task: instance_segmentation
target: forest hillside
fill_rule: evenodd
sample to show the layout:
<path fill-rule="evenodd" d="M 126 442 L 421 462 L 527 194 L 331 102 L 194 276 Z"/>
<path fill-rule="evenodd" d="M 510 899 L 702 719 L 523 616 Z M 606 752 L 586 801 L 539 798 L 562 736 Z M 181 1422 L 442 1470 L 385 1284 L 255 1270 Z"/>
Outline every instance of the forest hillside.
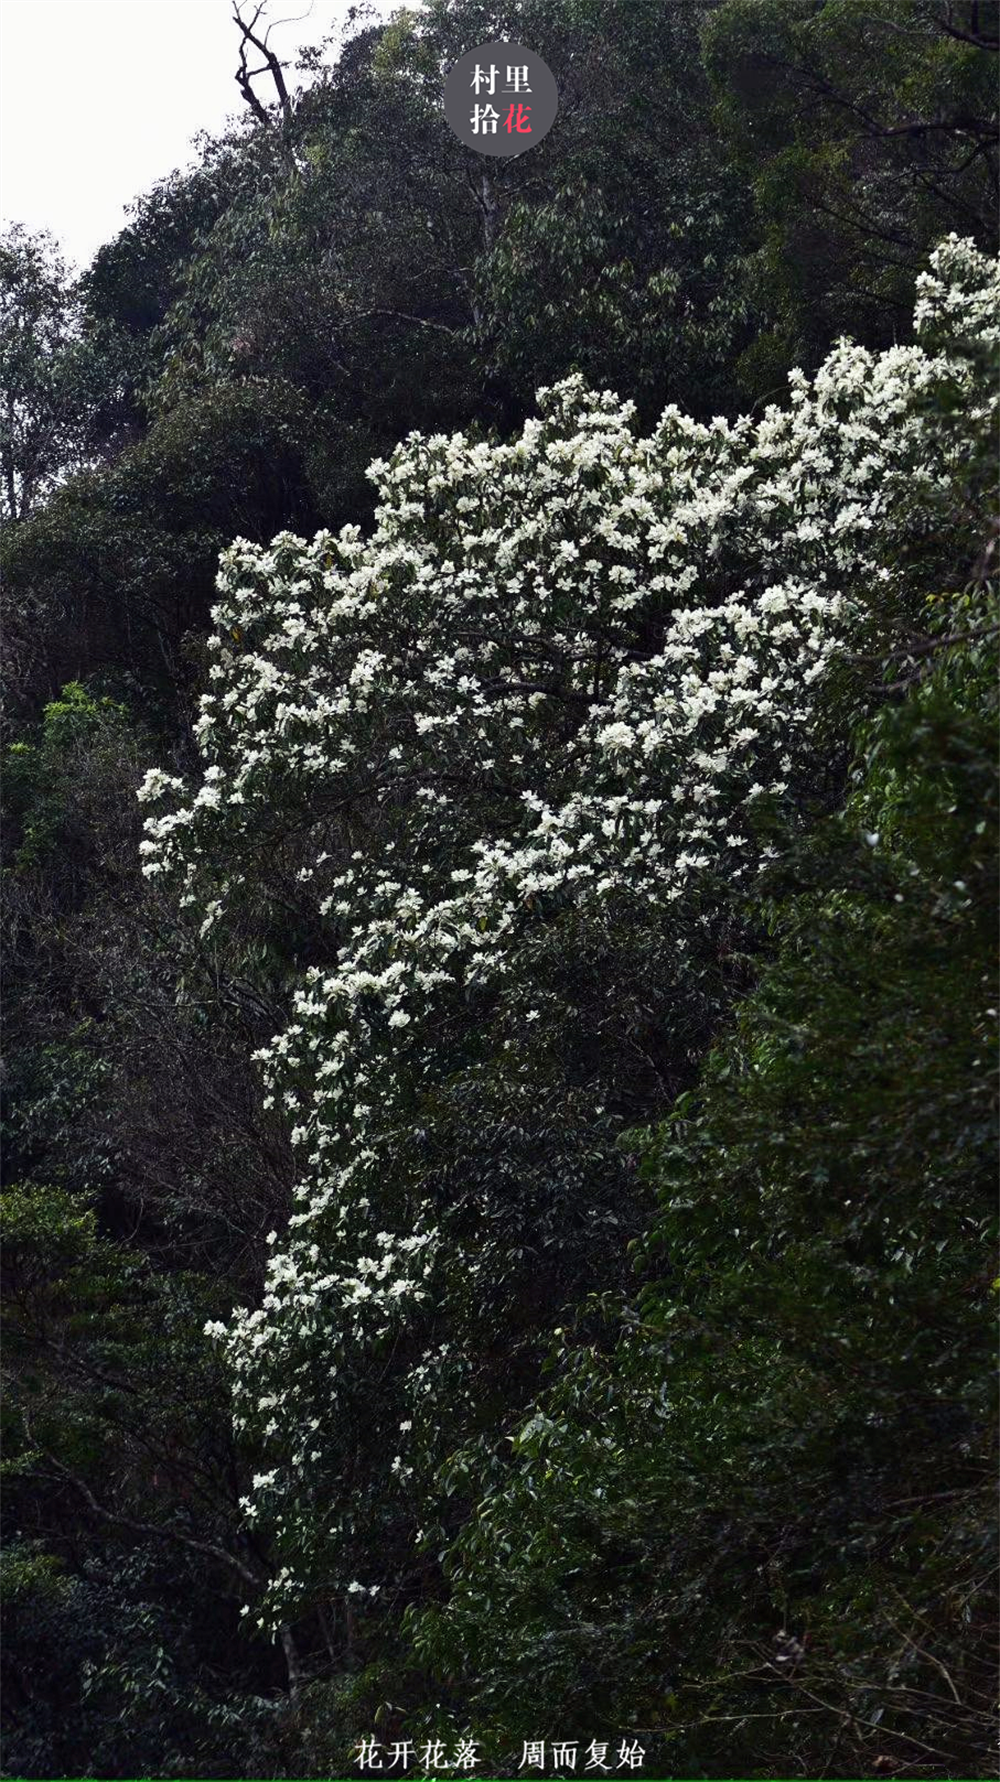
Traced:
<path fill-rule="evenodd" d="M 147 194 L 79 277 L 50 238 L 13 226 L 0 240 L 0 497 L 6 645 L 5 831 L 3 1775 L 20 1778 L 643 1774 L 649 1777 L 985 1777 L 995 1773 L 996 435 L 998 401 L 996 7 L 949 0 L 427 0 L 290 69 L 244 77 L 245 116 Z M 532 46 L 558 81 L 558 123 L 530 154 L 489 161 L 460 145 L 441 112 L 442 71 L 498 36 Z"/>

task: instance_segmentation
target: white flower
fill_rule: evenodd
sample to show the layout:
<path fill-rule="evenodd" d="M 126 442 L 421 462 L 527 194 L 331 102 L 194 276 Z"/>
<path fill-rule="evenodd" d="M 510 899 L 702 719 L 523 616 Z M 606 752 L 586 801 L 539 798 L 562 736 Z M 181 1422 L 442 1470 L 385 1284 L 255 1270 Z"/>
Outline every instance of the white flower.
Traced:
<path fill-rule="evenodd" d="M 775 851 L 752 836 L 760 800 L 782 796 L 795 823 L 798 791 L 821 749 L 831 670 L 888 574 L 887 611 L 911 542 L 947 522 L 942 486 L 991 441 L 996 400 L 967 344 L 997 337 L 995 271 L 971 245 L 953 240 L 941 246 L 918 289 L 917 343 L 876 354 L 841 342 L 812 379 L 793 375 L 787 403 L 751 420 L 696 422 L 673 408 L 642 438 L 631 407 L 573 377 L 538 395 L 540 411 L 509 444 L 414 434 L 370 470 L 379 499 L 373 530 L 232 544 L 220 563 L 212 670 L 194 732 L 205 763 L 200 787 L 153 769 L 138 796 L 158 809 L 144 821 L 143 876 L 170 882 L 210 934 L 240 906 L 242 862 L 295 786 L 295 835 L 318 837 L 295 867 L 329 937 L 328 956 L 303 975 L 282 1031 L 257 1053 L 264 1107 L 289 1120 L 298 1167 L 292 1214 L 280 1236 L 272 1234 L 262 1303 L 204 1330 L 225 1340 L 237 1421 L 278 1463 L 253 1483 L 291 1527 L 322 1450 L 315 1432 L 355 1416 L 357 1370 L 412 1341 L 414 1311 L 434 1303 L 444 1238 L 415 1184 L 435 1171 L 419 1122 L 479 993 L 519 1006 L 524 939 L 647 909 L 668 926 L 679 978 L 724 887 L 747 885 Z M 331 810 L 347 812 L 343 832 L 375 837 L 345 861 L 333 857 Z M 408 1375 L 413 1394 L 433 1393 L 443 1361 L 437 1352 Z M 961 397 L 939 428 L 932 396 L 942 380 Z M 499 1047 L 513 1083 L 526 1059 L 509 1037 Z M 354 1579 L 349 1595 L 375 1593 Z"/>

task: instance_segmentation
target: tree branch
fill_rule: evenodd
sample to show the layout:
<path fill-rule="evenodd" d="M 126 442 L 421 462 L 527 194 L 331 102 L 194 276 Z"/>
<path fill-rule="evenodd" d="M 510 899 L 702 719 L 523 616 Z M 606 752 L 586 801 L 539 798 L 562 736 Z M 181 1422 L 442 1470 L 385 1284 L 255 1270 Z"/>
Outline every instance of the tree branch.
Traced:
<path fill-rule="evenodd" d="M 284 76 L 284 65 L 267 42 L 273 25 L 260 36 L 258 26 L 265 9 L 266 0 L 259 0 L 249 21 L 245 19 L 241 10 L 241 0 L 233 0 L 233 20 L 241 34 L 239 66 L 235 75 L 236 82 L 245 101 L 258 121 L 270 129 L 272 122 L 270 114 L 253 87 L 253 81 L 263 74 L 269 74 L 274 85 L 281 121 L 279 136 L 282 155 L 290 172 L 296 168 L 291 139 L 294 111 Z M 253 47 L 263 59 L 260 67 L 251 68 L 249 64 L 248 45 Z"/>
<path fill-rule="evenodd" d="M 110 1510 L 99 1502 L 85 1481 L 75 1474 L 47 1450 L 40 1450 L 48 1463 L 56 1469 L 57 1473 L 77 1490 L 93 1513 L 103 1520 L 133 1533 L 176 1542 L 188 1548 L 219 1560 L 234 1570 L 257 1591 L 261 1585 L 261 1578 L 256 1572 L 226 1549 L 212 1542 L 206 1542 L 164 1526 L 127 1516 L 119 1512 Z"/>

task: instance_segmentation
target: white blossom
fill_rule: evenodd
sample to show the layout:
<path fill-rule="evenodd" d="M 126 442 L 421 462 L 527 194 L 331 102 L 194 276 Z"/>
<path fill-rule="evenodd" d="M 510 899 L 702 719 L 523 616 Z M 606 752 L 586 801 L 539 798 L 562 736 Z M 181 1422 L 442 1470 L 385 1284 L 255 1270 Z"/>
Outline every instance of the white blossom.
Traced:
<path fill-rule="evenodd" d="M 951 239 L 940 247 L 917 292 L 918 343 L 876 354 L 841 341 L 812 380 L 793 373 L 787 402 L 754 419 L 700 423 L 670 407 L 648 437 L 637 434 L 633 408 L 572 378 L 538 394 L 539 414 L 507 445 L 415 434 L 370 469 L 379 497 L 371 538 L 353 527 L 306 542 L 285 533 L 266 548 L 238 539 L 221 560 L 211 680 L 195 728 L 206 771 L 195 793 L 154 769 L 138 795 L 158 809 L 145 823 L 144 874 L 173 874 L 210 931 L 240 894 L 259 831 L 290 783 L 325 807 L 379 813 L 385 843 L 343 856 L 318 816 L 315 849 L 300 875 L 330 936 L 329 962 L 304 974 L 284 1030 L 259 1052 L 268 1104 L 291 1113 L 300 1174 L 287 1230 L 272 1242 L 261 1304 L 233 1316 L 226 1339 L 239 1428 L 252 1427 L 277 1462 L 253 1488 L 290 1501 L 309 1488 L 319 1378 L 332 1427 L 340 1379 L 431 1301 L 441 1235 L 433 1204 L 416 1193 L 397 1220 L 384 1211 L 384 1141 L 450 1010 L 479 985 L 504 985 L 519 938 L 545 898 L 584 913 L 619 897 L 676 916 L 700 885 L 745 885 L 773 850 L 756 838 L 767 801 L 783 802 L 795 823 L 794 788 L 820 748 L 817 725 L 832 670 L 859 631 L 874 587 L 886 607 L 905 583 L 905 543 L 936 525 L 943 493 L 967 460 L 971 438 L 988 439 L 995 402 L 969 344 L 997 337 L 995 269 L 968 244 Z M 965 402 L 963 426 L 937 424 L 933 393 L 946 385 Z M 442 1351 L 408 1376 L 412 1405 L 420 1403 L 432 1367 L 459 1365 Z"/>

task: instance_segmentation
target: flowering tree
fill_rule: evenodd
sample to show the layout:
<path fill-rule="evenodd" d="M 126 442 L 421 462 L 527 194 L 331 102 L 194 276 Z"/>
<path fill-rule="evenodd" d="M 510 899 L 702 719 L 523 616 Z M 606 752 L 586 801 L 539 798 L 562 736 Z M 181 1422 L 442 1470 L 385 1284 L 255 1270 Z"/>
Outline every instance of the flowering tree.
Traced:
<path fill-rule="evenodd" d="M 906 619 L 914 598 L 950 582 L 971 528 L 957 493 L 992 421 L 979 344 L 996 340 L 992 268 L 969 244 L 950 239 L 919 283 L 916 344 L 875 355 L 846 342 L 762 418 L 698 424 L 671 407 L 648 437 L 637 436 L 631 407 L 572 378 L 539 395 L 539 415 L 508 445 L 414 434 L 371 472 L 380 496 L 373 532 L 235 543 L 221 563 L 211 679 L 195 729 L 206 766 L 197 792 L 158 770 L 147 777 L 146 875 L 175 874 L 204 931 L 245 917 L 279 868 L 312 903 L 317 924 L 288 1025 L 261 1054 L 269 1102 L 286 1110 L 301 1163 L 295 1210 L 273 1250 L 261 1305 L 213 1328 L 228 1346 L 239 1427 L 265 1455 L 246 1512 L 272 1521 L 285 1562 L 271 1589 L 281 1620 L 304 1591 L 359 1599 L 398 1583 L 405 1565 L 388 1534 L 434 1514 L 429 1482 L 456 1435 L 502 1421 L 474 1347 L 502 1279 L 509 1311 L 542 1271 L 541 1326 L 630 1232 L 627 1193 L 613 1144 L 616 1120 L 681 1082 L 725 975 L 720 938 L 763 863 L 836 791 L 847 693 L 859 697 L 856 658 Z M 551 1264 L 534 1242 L 554 1199 L 572 1210 L 591 1269 Z M 596 1035 L 590 1060 L 552 1099 L 551 1077 L 568 1045 L 586 1053 L 584 1024 Z M 642 1061 L 625 1085 L 606 1061 L 613 1022 Z M 635 1025 L 645 980 L 654 981 L 656 1046 Z M 599 994 L 582 982 L 600 957 Z"/>

